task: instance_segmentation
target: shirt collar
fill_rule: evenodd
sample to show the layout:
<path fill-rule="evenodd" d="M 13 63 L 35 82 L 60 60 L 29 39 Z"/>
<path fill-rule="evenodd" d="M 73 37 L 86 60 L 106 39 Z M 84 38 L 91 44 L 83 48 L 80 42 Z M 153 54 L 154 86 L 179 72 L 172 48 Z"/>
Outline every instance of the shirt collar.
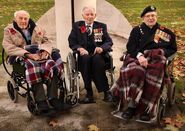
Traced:
<path fill-rule="evenodd" d="M 85 26 L 88 26 L 93 27 L 93 23 L 90 25 L 88 25 L 85 21 Z"/>

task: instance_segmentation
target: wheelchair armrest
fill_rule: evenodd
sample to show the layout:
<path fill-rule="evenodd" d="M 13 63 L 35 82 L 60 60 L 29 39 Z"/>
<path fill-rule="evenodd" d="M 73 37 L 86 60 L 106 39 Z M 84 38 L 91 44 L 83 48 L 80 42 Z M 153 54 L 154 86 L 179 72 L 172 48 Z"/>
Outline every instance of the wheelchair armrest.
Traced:
<path fill-rule="evenodd" d="M 23 57 L 15 56 L 9 56 L 8 59 L 8 63 L 10 63 L 10 65 L 14 64 L 16 62 L 20 63 L 22 66 L 24 62 L 24 58 Z"/>
<path fill-rule="evenodd" d="M 60 50 L 56 48 L 52 48 L 52 53 L 55 52 L 59 53 L 60 51 Z"/>
<path fill-rule="evenodd" d="M 79 53 L 79 51 L 75 50 L 73 50 L 73 53 L 74 55 Z"/>
<path fill-rule="evenodd" d="M 108 53 L 107 51 L 108 55 L 112 57 L 112 51 L 108 51 Z"/>
<path fill-rule="evenodd" d="M 111 48 L 106 51 L 108 52 L 112 52 L 114 50 Z"/>
<path fill-rule="evenodd" d="M 127 55 L 127 52 L 123 52 L 123 54 L 120 58 L 120 61 L 124 61 Z"/>
<path fill-rule="evenodd" d="M 79 60 L 78 59 L 79 54 L 80 52 L 76 50 L 73 50 L 73 56 L 75 57 L 75 61 Z"/>
<path fill-rule="evenodd" d="M 173 54 L 167 58 L 166 65 L 168 65 L 174 60 L 176 53 Z"/>

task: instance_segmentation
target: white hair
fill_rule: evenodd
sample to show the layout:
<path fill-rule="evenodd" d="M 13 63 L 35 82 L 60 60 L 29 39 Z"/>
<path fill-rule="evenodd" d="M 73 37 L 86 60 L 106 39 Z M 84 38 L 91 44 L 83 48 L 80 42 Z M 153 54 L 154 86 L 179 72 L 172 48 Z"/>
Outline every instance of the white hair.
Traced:
<path fill-rule="evenodd" d="M 17 10 L 19 11 L 15 11 L 14 14 L 14 18 L 16 18 L 18 14 L 25 14 L 29 17 L 27 18 L 30 18 L 30 15 L 27 11 L 23 10 Z"/>
<path fill-rule="evenodd" d="M 89 9 L 92 10 L 95 14 L 96 12 L 96 11 L 94 7 L 89 6 L 85 6 L 84 8 L 83 6 L 82 13 L 83 14 L 85 13 L 83 12 L 87 9 Z"/>

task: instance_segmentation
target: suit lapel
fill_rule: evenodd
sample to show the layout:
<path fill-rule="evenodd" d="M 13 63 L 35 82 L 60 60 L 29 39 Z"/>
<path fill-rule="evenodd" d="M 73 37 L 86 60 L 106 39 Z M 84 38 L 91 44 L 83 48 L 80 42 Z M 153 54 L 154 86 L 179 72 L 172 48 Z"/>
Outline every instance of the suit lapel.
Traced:
<path fill-rule="evenodd" d="M 83 26 L 85 27 L 85 21 L 84 21 L 80 23 L 79 28 L 81 37 L 84 44 L 86 45 L 87 41 L 87 33 L 86 32 L 82 33 L 80 28 Z"/>

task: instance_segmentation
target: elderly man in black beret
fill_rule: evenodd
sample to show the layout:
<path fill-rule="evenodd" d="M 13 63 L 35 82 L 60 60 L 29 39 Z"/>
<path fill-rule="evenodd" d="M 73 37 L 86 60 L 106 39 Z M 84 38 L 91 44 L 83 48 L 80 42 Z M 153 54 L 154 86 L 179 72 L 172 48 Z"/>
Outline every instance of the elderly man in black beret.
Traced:
<path fill-rule="evenodd" d="M 125 59 L 124 65 L 121 69 L 119 78 L 116 82 L 111 89 L 114 96 L 117 96 L 125 102 L 128 101 L 128 108 L 123 112 L 122 117 L 126 119 L 131 119 L 136 113 L 139 114 L 141 120 L 145 121 L 149 121 L 153 117 L 156 115 L 155 109 L 157 101 L 160 95 L 160 91 L 164 75 L 166 59 L 177 51 L 176 40 L 175 36 L 173 32 L 157 23 L 157 14 L 156 7 L 152 6 L 147 6 L 140 15 L 143 21 L 140 25 L 133 28 L 130 35 L 127 45 L 126 44 L 128 54 Z"/>

